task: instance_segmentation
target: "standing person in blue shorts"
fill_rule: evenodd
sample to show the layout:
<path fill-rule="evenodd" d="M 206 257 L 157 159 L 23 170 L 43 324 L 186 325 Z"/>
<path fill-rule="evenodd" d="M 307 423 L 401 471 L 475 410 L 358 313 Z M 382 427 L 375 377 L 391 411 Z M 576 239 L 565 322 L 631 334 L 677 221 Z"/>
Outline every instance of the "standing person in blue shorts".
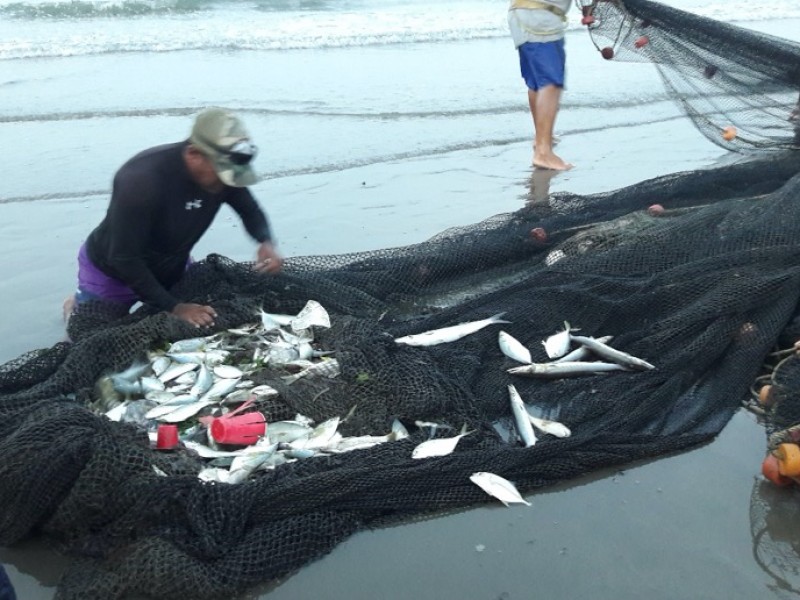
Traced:
<path fill-rule="evenodd" d="M 529 105 L 533 120 L 535 133 L 533 163 L 535 167 L 557 170 L 566 170 L 573 167 L 553 152 L 553 130 L 560 103 L 561 92 L 564 86 L 565 64 L 564 36 L 567 23 L 566 14 L 572 0 L 512 0 L 508 14 L 508 23 L 513 40 L 519 54 L 521 74 L 528 88 Z"/>

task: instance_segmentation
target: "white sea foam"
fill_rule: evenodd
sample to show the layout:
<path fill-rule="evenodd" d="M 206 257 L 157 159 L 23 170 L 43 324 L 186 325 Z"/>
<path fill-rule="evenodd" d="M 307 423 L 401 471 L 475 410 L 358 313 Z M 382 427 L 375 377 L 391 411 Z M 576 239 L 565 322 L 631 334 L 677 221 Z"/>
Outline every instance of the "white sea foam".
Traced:
<path fill-rule="evenodd" d="M 506 19 L 507 0 L 383 0 L 319 1 L 311 6 L 288 0 L 265 3 L 195 0 L 0 0 L 0 59 L 13 59 L 139 52 L 169 52 L 189 50 L 284 50 L 423 43 L 508 37 Z M 730 22 L 800 18 L 800 4 L 737 0 L 706 3 L 700 0 L 676 0 L 667 4 L 712 18 Z M 581 28 L 577 11 L 572 11 L 570 28 Z"/>

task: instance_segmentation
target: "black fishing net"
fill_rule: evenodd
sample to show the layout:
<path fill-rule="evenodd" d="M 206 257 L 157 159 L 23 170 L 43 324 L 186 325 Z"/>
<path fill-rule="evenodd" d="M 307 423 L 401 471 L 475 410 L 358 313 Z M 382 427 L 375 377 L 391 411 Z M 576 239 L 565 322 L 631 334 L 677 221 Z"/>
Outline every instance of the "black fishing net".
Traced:
<path fill-rule="evenodd" d="M 228 598 L 254 585 L 283 577 L 325 553 L 354 532 L 494 500 L 469 480 L 475 471 L 493 472 L 513 482 L 526 493 L 595 470 L 689 448 L 713 439 L 740 406 L 774 348 L 793 331 L 800 294 L 800 223 L 795 217 L 800 191 L 800 155 L 787 150 L 737 164 L 656 178 L 618 191 L 583 196 L 563 193 L 471 226 L 450 229 L 418 245 L 356 254 L 291 258 L 279 276 L 260 276 L 249 266 L 213 254 L 192 267 L 174 293 L 185 301 L 211 303 L 219 313 L 214 332 L 256 323 L 260 310 L 294 315 L 311 299 L 320 302 L 331 315 L 331 329 L 319 329 L 315 345 L 336 354 L 340 375 L 287 383 L 281 370 L 265 367 L 257 382 L 274 385 L 281 395 L 258 405 L 270 423 L 300 413 L 317 421 L 344 416 L 342 435 L 386 434 L 395 418 L 407 426 L 411 437 L 343 454 L 316 456 L 257 473 L 241 484 L 210 483 L 197 479 L 204 462 L 186 448 L 157 452 L 143 427 L 99 416 L 97 382 L 106 374 L 119 372 L 167 343 L 196 336 L 198 331 L 170 316 L 141 307 L 129 315 L 101 302 L 83 304 L 68 323 L 71 341 L 28 353 L 0 367 L 0 543 L 7 546 L 32 536 L 48 539 L 75 559 L 57 588 L 58 599 L 113 599 L 142 594 L 157 598 Z M 651 362 L 657 368 L 548 380 L 509 375 L 507 368 L 517 365 L 497 347 L 501 327 L 530 349 L 536 362 L 548 360 L 541 342 L 567 322 L 586 336 L 614 336 L 612 346 Z M 536 414 L 570 426 L 571 438 L 541 434 L 537 445 L 525 448 L 514 434 L 507 386 L 511 382 Z M 510 323 L 490 326 L 455 342 L 418 348 L 396 344 L 397 337 L 500 314 Z M 415 421 L 439 422 L 438 437 L 448 437 L 465 426 L 469 432 L 449 456 L 415 460 L 411 452 L 429 433 Z M 633 4 L 659 14 L 667 9 L 638 1 Z M 664 212 L 646 210 L 657 202 Z"/>
<path fill-rule="evenodd" d="M 783 39 L 695 15 L 647 0 L 576 0 L 584 14 L 583 23 L 587 26 L 594 44 L 607 60 L 654 63 L 667 89 L 680 103 L 701 132 L 712 142 L 733 150 L 752 149 L 800 148 L 800 45 Z"/>

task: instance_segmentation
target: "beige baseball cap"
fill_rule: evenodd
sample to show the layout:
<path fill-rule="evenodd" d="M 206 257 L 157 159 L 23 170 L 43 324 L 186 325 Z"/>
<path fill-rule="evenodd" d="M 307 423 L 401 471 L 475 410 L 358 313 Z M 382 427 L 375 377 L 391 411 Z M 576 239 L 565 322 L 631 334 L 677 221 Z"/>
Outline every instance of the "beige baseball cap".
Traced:
<path fill-rule="evenodd" d="M 257 152 L 257 148 L 250 140 L 249 135 L 240 119 L 222 108 L 209 108 L 202 111 L 196 118 L 189 141 L 206 155 L 213 163 L 216 173 L 224 184 L 234 187 L 244 187 L 254 184 L 258 178 L 250 165 Z"/>

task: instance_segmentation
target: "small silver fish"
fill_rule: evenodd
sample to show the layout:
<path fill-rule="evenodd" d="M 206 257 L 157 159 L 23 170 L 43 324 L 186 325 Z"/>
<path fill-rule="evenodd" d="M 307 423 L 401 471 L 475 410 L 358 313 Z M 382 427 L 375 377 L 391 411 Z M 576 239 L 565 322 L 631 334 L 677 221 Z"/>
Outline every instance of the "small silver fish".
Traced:
<path fill-rule="evenodd" d="M 111 375 L 112 379 L 123 380 L 130 382 L 134 382 L 151 370 L 150 363 L 141 361 L 135 361 L 132 365 L 123 371 Z"/>
<path fill-rule="evenodd" d="M 202 337 L 180 340 L 171 344 L 167 351 L 167 354 L 174 353 L 198 352 L 206 349 L 209 343 L 213 339 L 213 335 L 208 337 Z"/>
<path fill-rule="evenodd" d="M 176 379 L 188 372 L 191 372 L 198 368 L 199 363 L 177 363 L 173 362 L 167 369 L 158 376 L 161 381 L 165 383 Z"/>
<path fill-rule="evenodd" d="M 512 503 L 520 503 L 530 506 L 529 502 L 522 498 L 514 484 L 502 477 L 493 473 L 485 472 L 477 472 L 470 475 L 470 480 L 481 488 L 490 495 L 500 500 L 506 506 Z"/>
<path fill-rule="evenodd" d="M 498 340 L 499 346 L 503 354 L 515 361 L 528 364 L 532 363 L 532 359 L 530 351 L 519 341 L 505 331 L 501 330 L 498 335 Z"/>
<path fill-rule="evenodd" d="M 579 362 L 584 360 L 592 355 L 592 353 L 586 346 L 580 346 L 580 347 L 553 361 L 554 362 Z M 606 343 L 611 340 L 614 336 L 604 336 L 596 339 L 602 343 Z"/>
<path fill-rule="evenodd" d="M 655 366 L 643 360 L 624 352 L 610 347 L 594 338 L 583 336 L 570 336 L 572 340 L 586 347 L 599 356 L 630 368 L 641 370 L 648 370 L 655 369 Z"/>
<path fill-rule="evenodd" d="M 232 365 L 224 365 L 220 364 L 213 367 L 213 374 L 217 377 L 227 379 L 237 379 L 242 378 L 243 374 L 242 370 Z"/>
<path fill-rule="evenodd" d="M 412 459 L 420 459 L 432 457 L 436 457 L 448 455 L 454 451 L 460 439 L 471 432 L 465 431 L 453 437 L 447 438 L 439 438 L 424 441 L 415 447 L 412 452 Z"/>
<path fill-rule="evenodd" d="M 289 443 L 301 438 L 306 438 L 312 433 L 312 428 L 304 423 L 296 421 L 278 421 L 273 423 L 268 424 L 266 433 L 270 441 L 275 443 L 282 442 Z"/>
<path fill-rule="evenodd" d="M 531 424 L 540 430 L 560 438 L 570 437 L 571 433 L 570 429 L 561 423 L 554 421 L 538 418 L 528 414 Z"/>
<path fill-rule="evenodd" d="M 596 362 L 565 362 L 557 363 L 535 363 L 518 367 L 507 369 L 507 372 L 514 375 L 545 378 L 555 378 L 585 375 L 591 375 L 614 371 L 624 371 L 629 370 L 624 367 L 616 363 Z"/>
<path fill-rule="evenodd" d="M 201 364 L 195 381 L 189 393 L 199 398 L 209 390 L 214 382 L 213 372 L 204 364 Z"/>
<path fill-rule="evenodd" d="M 329 444 L 336 433 L 341 419 L 337 416 L 327 420 L 314 428 L 308 437 L 299 439 L 290 443 L 293 449 L 317 449 L 322 448 Z"/>
<path fill-rule="evenodd" d="M 215 402 L 215 399 L 209 400 L 201 400 L 178 407 L 173 411 L 165 415 L 161 416 L 158 420 L 169 423 L 177 423 L 182 422 L 192 417 L 205 407 Z M 162 404 L 159 408 L 163 408 Z"/>
<path fill-rule="evenodd" d="M 283 381 L 288 385 L 304 377 L 308 377 L 309 379 L 326 377 L 331 379 L 337 377 L 340 373 L 340 367 L 337 359 L 325 359 L 312 364 L 298 373 L 282 377 Z"/>
<path fill-rule="evenodd" d="M 322 305 L 318 302 L 314 300 L 309 300 L 304 307 L 290 323 L 290 326 L 293 331 L 301 331 L 313 326 L 317 326 L 326 328 L 330 328 L 331 324 L 329 315 Z"/>
<path fill-rule="evenodd" d="M 530 447 L 536 445 L 537 439 L 531 423 L 530 416 L 526 410 L 524 402 L 516 389 L 513 385 L 509 384 L 508 387 L 512 410 L 517 430 L 525 446 Z"/>
<path fill-rule="evenodd" d="M 154 375 L 158 377 L 164 373 L 171 364 L 171 359 L 166 356 L 161 355 L 154 357 L 151 361 L 151 367 Z"/>
<path fill-rule="evenodd" d="M 456 325 L 405 336 L 395 339 L 395 343 L 413 346 L 428 346 L 455 341 L 480 330 L 489 325 L 501 323 L 511 323 L 501 318 L 505 313 L 501 312 L 486 319 L 463 323 Z"/>
<path fill-rule="evenodd" d="M 548 337 L 545 341 L 542 342 L 548 357 L 552 359 L 561 357 L 569 351 L 570 339 L 570 328 L 569 323 L 565 321 L 564 323 L 565 329 Z"/>

